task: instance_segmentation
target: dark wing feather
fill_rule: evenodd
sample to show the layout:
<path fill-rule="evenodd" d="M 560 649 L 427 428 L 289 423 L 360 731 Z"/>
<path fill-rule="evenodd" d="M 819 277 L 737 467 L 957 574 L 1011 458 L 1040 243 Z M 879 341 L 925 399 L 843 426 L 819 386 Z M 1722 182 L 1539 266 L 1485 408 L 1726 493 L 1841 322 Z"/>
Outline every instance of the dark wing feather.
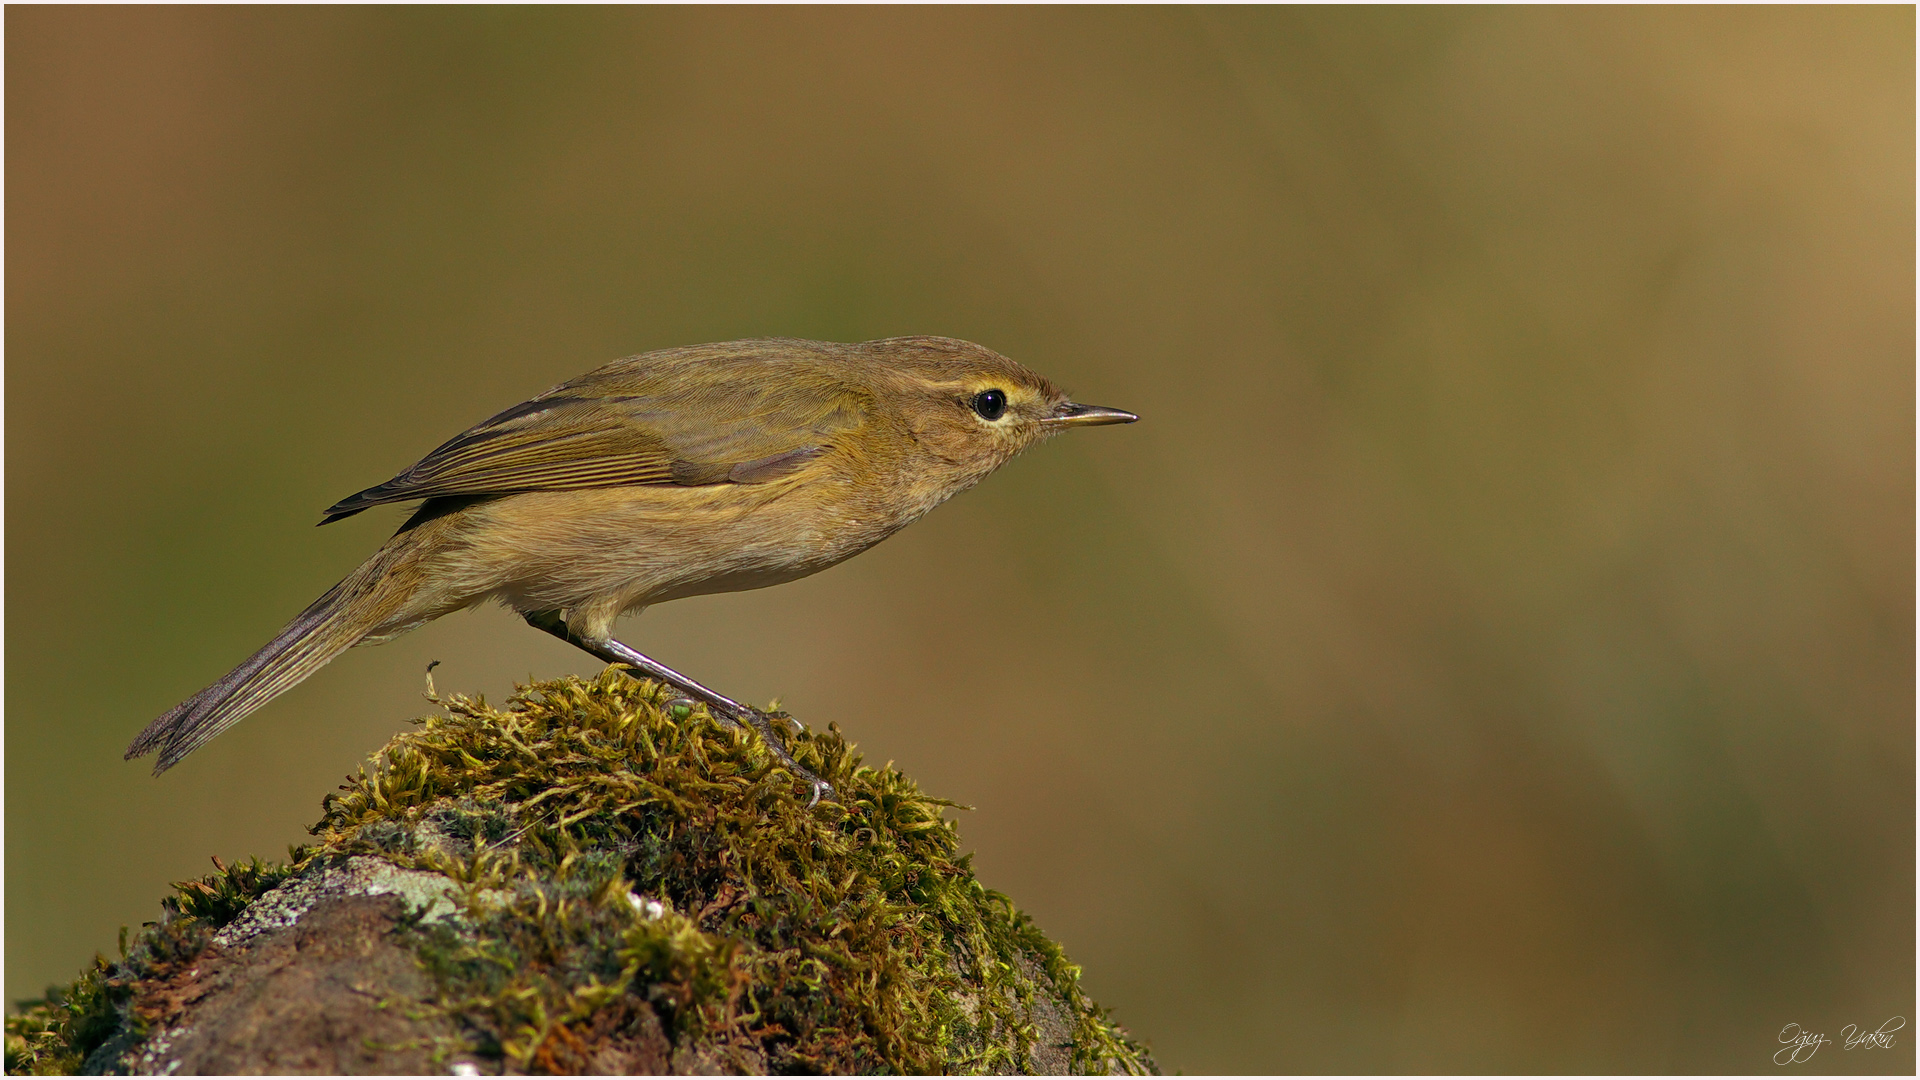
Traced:
<path fill-rule="evenodd" d="M 819 454 L 833 437 L 858 425 L 866 414 L 870 395 L 849 387 L 806 379 L 699 387 L 676 386 L 673 393 L 594 395 L 585 377 L 497 415 L 449 441 L 394 478 L 342 500 L 326 510 L 322 525 L 382 504 L 451 496 L 489 495 L 644 484 L 762 483 L 797 469 Z"/>

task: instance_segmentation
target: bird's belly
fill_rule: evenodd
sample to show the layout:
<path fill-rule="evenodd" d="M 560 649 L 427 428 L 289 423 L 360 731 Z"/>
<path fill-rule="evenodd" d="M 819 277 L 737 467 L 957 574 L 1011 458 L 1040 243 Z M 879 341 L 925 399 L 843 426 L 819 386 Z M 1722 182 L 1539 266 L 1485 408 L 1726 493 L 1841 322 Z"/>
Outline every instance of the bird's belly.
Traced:
<path fill-rule="evenodd" d="M 901 525 L 808 497 L 812 491 L 774 484 L 693 487 L 656 486 L 516 495 L 476 507 L 470 535 L 476 560 L 512 568 L 488 591 L 520 610 L 597 608 L 615 613 L 682 597 L 758 588 L 797 579 L 830 567 L 875 544 Z"/>

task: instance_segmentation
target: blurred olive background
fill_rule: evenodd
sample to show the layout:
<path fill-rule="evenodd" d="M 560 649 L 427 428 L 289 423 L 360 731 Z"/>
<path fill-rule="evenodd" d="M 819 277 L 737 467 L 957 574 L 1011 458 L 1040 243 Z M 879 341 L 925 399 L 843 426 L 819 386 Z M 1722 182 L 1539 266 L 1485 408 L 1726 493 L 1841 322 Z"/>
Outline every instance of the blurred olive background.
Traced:
<path fill-rule="evenodd" d="M 598 667 L 491 608 L 346 656 L 156 782 L 119 753 L 144 723 L 223 673 L 381 542 L 403 509 L 313 529 L 321 507 L 392 474 L 462 427 L 609 359 L 660 347 L 775 333 L 846 341 L 927 332 L 978 340 L 1143 423 L 1058 439 L 849 565 L 779 589 L 665 605 L 623 626 L 626 640 L 726 691 L 842 726 L 867 754 L 976 809 L 958 816 L 984 881 L 1010 894 L 1085 967 L 1088 987 L 1175 1070 L 1769 1070 L 1782 1025 L 1871 1027 L 1914 1010 L 1914 14 L 1911 9 L 195 10 L 12 7 L 6 17 L 6 993 L 31 997 L 156 912 L 166 882 L 299 841 L 330 787 L 416 714 L 429 660 L 440 688 L 504 695 L 514 680 Z M 1912 1027 L 1894 1051 L 1823 1049 L 1811 1069 L 1912 1071 Z"/>

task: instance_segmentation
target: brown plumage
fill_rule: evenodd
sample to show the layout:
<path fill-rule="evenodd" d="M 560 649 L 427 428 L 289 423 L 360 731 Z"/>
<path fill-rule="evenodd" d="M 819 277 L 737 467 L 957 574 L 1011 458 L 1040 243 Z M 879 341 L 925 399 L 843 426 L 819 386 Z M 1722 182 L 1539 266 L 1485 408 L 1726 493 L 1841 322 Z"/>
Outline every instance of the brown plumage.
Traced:
<path fill-rule="evenodd" d="M 954 339 L 914 336 L 852 345 L 767 338 L 666 350 L 618 360 L 505 411 L 446 442 L 400 475 L 330 506 L 322 525 L 382 504 L 424 500 L 387 544 L 227 676 L 154 721 L 127 749 L 129 759 L 158 750 L 157 774 L 355 644 L 385 640 L 455 610 L 495 599 L 591 652 L 684 680 L 611 640 L 615 617 L 669 599 L 778 584 L 825 569 L 873 545 L 990 473 L 1021 450 L 1069 426 L 1132 421 L 1131 414 L 1074 404 L 1043 378 L 985 347 Z M 675 685 L 741 720 L 751 711 L 688 680 Z"/>

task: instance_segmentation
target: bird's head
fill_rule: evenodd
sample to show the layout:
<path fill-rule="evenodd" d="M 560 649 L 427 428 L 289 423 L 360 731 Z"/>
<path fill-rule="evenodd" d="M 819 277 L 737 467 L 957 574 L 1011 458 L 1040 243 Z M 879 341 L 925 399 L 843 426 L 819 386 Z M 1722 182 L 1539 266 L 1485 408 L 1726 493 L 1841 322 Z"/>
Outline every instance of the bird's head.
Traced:
<path fill-rule="evenodd" d="M 1110 408 L 1076 403 L 1044 377 L 985 347 L 957 339 L 938 337 L 906 337 L 869 342 L 855 346 L 881 375 L 879 393 L 894 406 L 914 441 L 917 454 L 962 487 L 977 481 L 1026 448 L 1072 427 L 1127 423 L 1139 419 L 1134 414 Z"/>

